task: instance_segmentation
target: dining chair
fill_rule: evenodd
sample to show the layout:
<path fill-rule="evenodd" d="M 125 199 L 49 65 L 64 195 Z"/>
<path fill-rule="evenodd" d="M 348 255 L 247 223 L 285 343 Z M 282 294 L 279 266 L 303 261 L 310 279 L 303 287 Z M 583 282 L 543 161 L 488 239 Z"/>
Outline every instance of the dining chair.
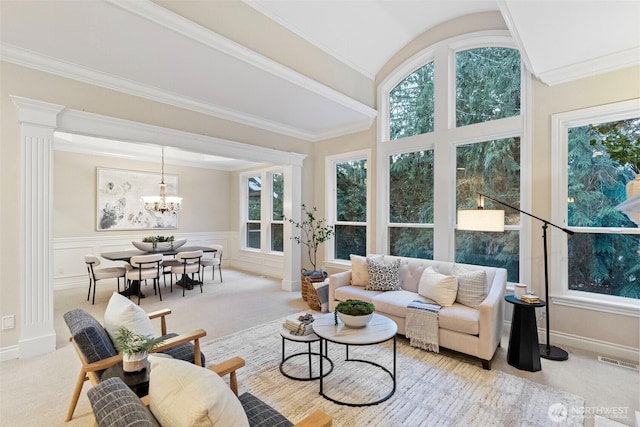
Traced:
<path fill-rule="evenodd" d="M 93 287 L 93 291 L 92 304 L 95 304 L 95 297 L 97 281 L 116 277 L 118 286 L 118 292 L 120 292 L 120 277 L 124 278 L 126 274 L 126 267 L 117 267 L 95 268 L 101 265 L 101 261 L 100 258 L 88 253 L 84 258 L 89 277 L 89 287 L 87 297 L 87 301 L 89 301 L 92 287 Z"/>
<path fill-rule="evenodd" d="M 212 257 L 204 257 L 200 260 L 200 264 L 202 267 L 202 275 L 204 275 L 204 271 L 205 267 L 212 266 L 212 280 L 216 279 L 215 278 L 215 268 L 217 264 L 221 281 L 222 283 L 221 265 L 223 253 L 223 245 L 217 244 L 214 244 L 209 247 L 216 250 L 212 253 Z"/>
<path fill-rule="evenodd" d="M 187 282 L 189 279 L 187 274 L 191 274 L 191 282 L 195 284 L 194 274 L 198 273 L 199 282 L 201 293 L 203 292 L 202 281 L 200 275 L 200 262 L 204 252 L 201 250 L 194 251 L 180 252 L 176 255 L 176 261 L 180 262 L 179 266 L 174 264 L 171 268 L 171 289 L 173 282 L 173 274 L 182 275 L 181 282 L 182 280 L 183 296 L 185 295 L 185 289 L 189 286 Z"/>
<path fill-rule="evenodd" d="M 132 268 L 127 271 L 126 276 L 129 287 L 132 281 L 138 281 L 138 304 L 140 304 L 141 292 L 140 287 L 141 281 L 153 279 L 154 293 L 157 291 L 162 302 L 162 298 L 159 280 L 161 272 L 161 263 L 164 256 L 160 253 L 156 254 L 142 255 L 131 257 L 130 264 Z"/>

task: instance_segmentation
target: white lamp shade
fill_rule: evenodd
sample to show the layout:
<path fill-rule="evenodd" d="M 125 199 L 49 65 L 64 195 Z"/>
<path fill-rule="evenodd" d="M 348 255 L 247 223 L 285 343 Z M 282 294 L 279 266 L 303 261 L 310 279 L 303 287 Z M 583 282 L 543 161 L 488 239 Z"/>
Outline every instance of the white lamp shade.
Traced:
<path fill-rule="evenodd" d="M 495 210 L 475 209 L 473 210 L 458 210 L 458 230 L 460 230 L 494 232 L 504 232 L 504 210 Z"/>

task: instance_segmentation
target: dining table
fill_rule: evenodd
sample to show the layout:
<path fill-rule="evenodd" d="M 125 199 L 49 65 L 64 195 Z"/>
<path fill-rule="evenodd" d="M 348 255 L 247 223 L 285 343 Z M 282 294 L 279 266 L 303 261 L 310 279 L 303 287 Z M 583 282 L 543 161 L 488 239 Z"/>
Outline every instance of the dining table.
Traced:
<path fill-rule="evenodd" d="M 178 248 L 172 248 L 164 250 L 159 250 L 148 252 L 136 249 L 108 252 L 104 252 L 99 255 L 105 259 L 113 261 L 121 261 L 130 262 L 131 258 L 135 256 L 155 254 L 159 253 L 165 256 L 174 256 L 181 252 L 202 251 L 212 253 L 218 250 L 208 246 L 183 246 Z M 145 298 L 145 296 L 140 290 L 140 286 L 139 281 L 134 280 L 127 289 L 120 293 L 126 296 L 137 296 L 139 292 L 141 298 Z M 181 279 L 175 283 L 188 289 L 192 289 L 194 285 L 199 285 L 201 281 L 193 280 L 186 275 L 182 275 Z"/>

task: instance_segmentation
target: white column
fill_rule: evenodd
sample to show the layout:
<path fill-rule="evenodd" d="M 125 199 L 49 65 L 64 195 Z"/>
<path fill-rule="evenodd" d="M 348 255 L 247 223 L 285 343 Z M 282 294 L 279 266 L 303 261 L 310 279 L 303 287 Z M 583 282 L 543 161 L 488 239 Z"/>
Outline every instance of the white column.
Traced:
<path fill-rule="evenodd" d="M 56 344 L 53 316 L 52 222 L 53 208 L 52 198 L 53 184 L 53 149 L 54 131 L 57 125 L 57 116 L 64 108 L 63 106 L 12 96 L 13 103 L 19 108 L 19 117 L 21 140 L 21 230 L 20 283 L 21 307 L 20 316 L 21 328 L 19 342 L 19 358 L 26 358 L 54 351 Z"/>
<path fill-rule="evenodd" d="M 289 221 L 284 221 L 283 235 L 284 269 L 282 283 L 282 289 L 288 291 L 299 291 L 301 288 L 300 276 L 301 266 L 301 245 L 292 240 L 291 238 L 295 230 L 293 226 Z M 286 218 L 290 218 L 297 222 L 301 221 L 301 166 L 295 165 L 284 167 L 284 183 L 283 187 L 284 199 L 283 212 Z"/>

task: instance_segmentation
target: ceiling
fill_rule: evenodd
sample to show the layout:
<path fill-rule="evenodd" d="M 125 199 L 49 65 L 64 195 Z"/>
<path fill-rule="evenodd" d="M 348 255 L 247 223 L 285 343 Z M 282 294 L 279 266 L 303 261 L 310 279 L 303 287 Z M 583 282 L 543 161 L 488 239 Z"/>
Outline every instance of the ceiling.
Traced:
<path fill-rule="evenodd" d="M 369 129 L 378 113 L 375 109 L 263 55 L 251 50 L 151 1 L 92 0 L 88 1 L 4 1 L 0 2 L 0 59 L 67 77 L 307 141 L 316 141 Z M 522 52 L 524 63 L 537 78 L 550 85 L 612 70 L 640 64 L 640 1 L 601 0 L 597 1 L 450 0 L 338 1 L 316 0 L 245 0 L 244 4 L 275 22 L 356 72 L 369 82 L 373 94 L 375 76 L 386 62 L 405 45 L 429 29 L 451 19 L 476 12 L 499 11 Z M 207 2 L 188 2 L 190 8 L 204 7 Z"/>

